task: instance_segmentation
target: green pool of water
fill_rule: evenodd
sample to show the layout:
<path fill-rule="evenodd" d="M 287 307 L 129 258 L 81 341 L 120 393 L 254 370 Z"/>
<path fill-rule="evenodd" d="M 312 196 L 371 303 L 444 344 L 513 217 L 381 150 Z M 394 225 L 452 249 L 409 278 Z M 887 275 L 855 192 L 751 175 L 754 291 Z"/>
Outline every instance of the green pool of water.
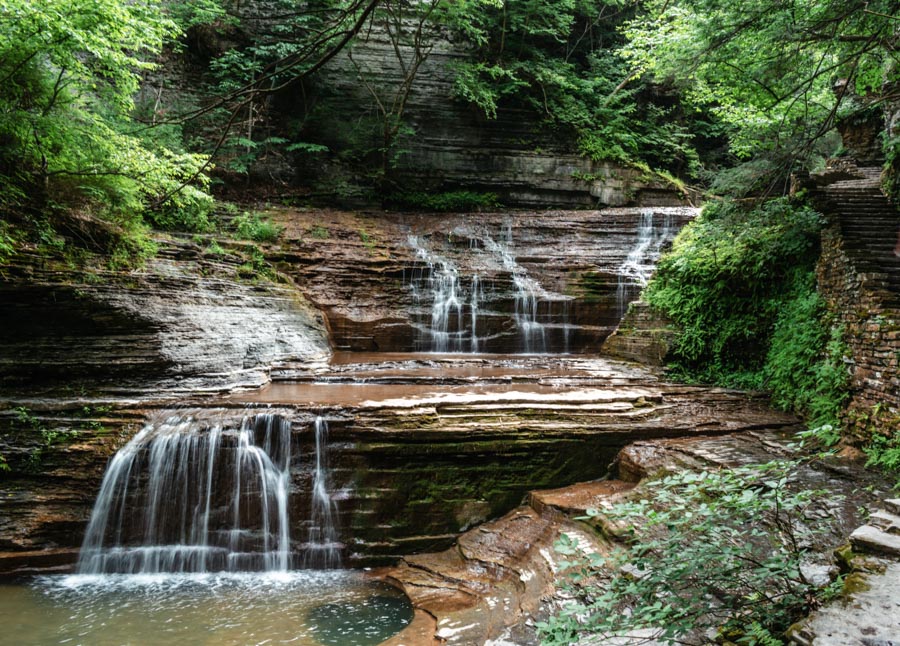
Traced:
<path fill-rule="evenodd" d="M 255 645 L 270 644 L 360 646 L 375 645 L 400 631 L 413 617 L 410 602 L 400 592 L 388 586 L 366 580 L 359 572 L 300 571 L 275 574 L 230 574 L 146 576 L 124 575 L 40 577 L 21 583 L 0 585 L 0 643 L 20 646 L 52 644 L 117 645 Z"/>

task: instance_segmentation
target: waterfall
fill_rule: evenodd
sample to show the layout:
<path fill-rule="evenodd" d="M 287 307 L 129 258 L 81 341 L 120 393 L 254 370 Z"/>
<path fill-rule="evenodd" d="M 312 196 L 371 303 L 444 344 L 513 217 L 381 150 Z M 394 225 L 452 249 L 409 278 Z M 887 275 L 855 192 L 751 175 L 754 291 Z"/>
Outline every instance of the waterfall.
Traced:
<path fill-rule="evenodd" d="M 482 275 L 474 271 L 469 279 L 452 260 L 432 250 L 426 241 L 410 234 L 408 241 L 422 267 L 413 271 L 410 277 L 403 276 L 417 306 L 414 321 L 421 334 L 417 342 L 419 349 L 432 352 L 483 352 L 485 343 L 492 338 L 491 333 L 479 338 L 479 324 L 485 327 L 485 318 L 497 317 L 498 312 L 483 308 L 487 300 Z M 484 232 L 477 234 L 465 230 L 469 237 L 468 252 L 473 267 L 508 274 L 511 284 L 512 310 L 509 314 L 519 338 L 517 351 L 528 353 L 546 353 L 549 347 L 548 332 L 552 330 L 567 352 L 570 333 L 567 297 L 548 293 L 516 260 L 513 250 L 513 237 L 511 221 L 503 224 L 497 240 Z M 488 297 L 495 298 L 497 293 L 488 293 Z M 496 336 L 507 333 L 494 331 Z"/>
<path fill-rule="evenodd" d="M 504 242 L 499 243 L 486 235 L 484 245 L 486 249 L 493 253 L 500 261 L 505 270 L 509 272 L 514 290 L 514 319 L 522 341 L 522 348 L 525 353 L 547 352 L 546 327 L 539 321 L 538 308 L 540 300 L 544 300 L 548 295 L 538 282 L 529 276 L 526 269 L 518 264 L 512 251 L 513 238 L 511 224 L 507 221 L 500 232 Z"/>
<path fill-rule="evenodd" d="M 660 226 L 656 225 L 654 218 L 654 209 L 647 208 L 640 210 L 637 231 L 637 239 L 618 269 L 617 294 L 617 309 L 620 320 L 624 315 L 627 306 L 647 284 L 661 254 L 663 246 L 674 237 L 674 231 L 672 214 L 668 211 L 662 214 Z"/>
<path fill-rule="evenodd" d="M 120 573 L 166 573 L 251 570 L 282 571 L 290 567 L 290 543 L 288 510 L 291 452 L 291 424 L 279 415 L 261 414 L 244 418 L 236 428 L 221 421 L 202 420 L 192 415 L 173 415 L 150 422 L 114 456 L 107 468 L 78 559 L 77 572 L 83 574 Z"/>
<path fill-rule="evenodd" d="M 470 319 L 470 330 L 471 352 L 475 353 L 479 352 L 479 340 L 477 332 L 479 307 L 480 301 L 484 301 L 484 290 L 478 274 L 474 274 L 472 278 L 471 286 Z"/>
<path fill-rule="evenodd" d="M 409 236 L 408 241 L 416 252 L 416 257 L 427 265 L 426 275 L 415 274 L 410 284 L 414 299 L 417 303 L 422 301 L 422 282 L 426 285 L 431 300 L 430 313 L 430 324 L 422 327 L 423 335 L 427 337 L 427 342 L 421 343 L 428 352 L 459 352 L 464 350 L 464 336 L 470 331 L 465 328 L 463 309 L 465 298 L 460 285 L 459 272 L 455 264 L 448 259 L 432 252 L 422 244 L 417 236 Z M 471 345 L 477 346 L 477 337 L 475 333 L 476 320 L 472 327 Z M 477 300 L 470 308 L 470 316 L 477 317 Z M 470 298 L 477 299 L 477 295 L 473 294 Z"/>
<path fill-rule="evenodd" d="M 329 569 L 339 567 L 341 562 L 340 553 L 341 545 L 338 541 L 338 533 L 335 519 L 337 511 L 336 506 L 329 492 L 329 477 L 327 447 L 328 423 L 323 417 L 317 416 L 314 423 L 315 445 L 315 470 L 313 474 L 311 509 L 309 522 L 308 539 L 305 546 L 304 567 L 318 569 Z"/>

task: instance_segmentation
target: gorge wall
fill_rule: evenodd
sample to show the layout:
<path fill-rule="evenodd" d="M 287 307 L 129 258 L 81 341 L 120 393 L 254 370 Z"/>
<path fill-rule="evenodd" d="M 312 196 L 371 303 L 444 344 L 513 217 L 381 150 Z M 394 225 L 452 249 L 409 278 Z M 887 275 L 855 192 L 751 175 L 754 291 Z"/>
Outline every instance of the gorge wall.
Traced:
<path fill-rule="evenodd" d="M 471 56 L 470 46 L 442 31 L 434 40 L 428 56 L 419 69 L 405 105 L 403 119 L 409 129 L 400 136 L 390 170 L 390 178 L 403 190 L 447 191 L 464 190 L 495 193 L 504 204 L 521 207 L 586 207 L 636 205 L 677 206 L 685 203 L 685 194 L 646 173 L 614 164 L 593 162 L 577 152 L 574 133 L 551 127 L 534 112 L 523 107 L 501 106 L 495 118 L 487 119 L 478 109 L 453 96 L 454 64 Z M 362 140 L 370 150 L 382 146 L 378 131 L 380 117 L 375 97 L 387 106 L 401 90 L 413 52 L 411 46 L 395 46 L 384 30 L 377 27 L 326 66 L 313 83 L 311 98 L 293 108 L 309 114 L 304 136 L 334 151 L 299 167 L 302 176 L 314 178 L 325 189 L 359 181 L 337 154 Z M 348 124 L 357 126 L 348 132 Z"/>
<path fill-rule="evenodd" d="M 574 133 L 551 125 L 531 108 L 501 104 L 495 118 L 487 118 L 477 108 L 453 96 L 455 64 L 472 57 L 472 46 L 442 28 L 426 26 L 428 55 L 418 68 L 407 97 L 404 90 L 414 49 L 406 42 L 394 43 L 379 20 L 311 77 L 250 103 L 253 115 L 236 135 L 259 142 L 254 161 L 236 176 L 225 172 L 227 195 L 256 184 L 269 194 L 305 195 L 327 204 L 378 204 L 385 196 L 374 189 L 383 183 L 390 191 L 437 193 L 456 190 L 495 194 L 504 206 L 582 208 L 631 205 L 682 205 L 690 202 L 687 192 L 647 172 L 613 163 L 591 161 L 579 153 Z M 209 63 L 230 50 L 245 44 L 252 33 L 283 29 L 271 19 L 282 12 L 264 0 L 255 0 L 232 7 L 240 24 L 197 27 L 190 31 L 185 50 L 169 52 L 158 70 L 145 75 L 140 102 L 165 114 L 208 101 L 200 87 L 214 78 Z M 399 116 L 392 110 L 387 118 L 379 105 L 388 108 L 403 96 L 400 132 L 385 168 L 379 151 L 385 147 L 382 124 Z M 326 147 L 320 152 L 287 152 L 263 143 L 269 137 Z M 227 170 L 232 152 L 224 152 L 218 165 Z"/>

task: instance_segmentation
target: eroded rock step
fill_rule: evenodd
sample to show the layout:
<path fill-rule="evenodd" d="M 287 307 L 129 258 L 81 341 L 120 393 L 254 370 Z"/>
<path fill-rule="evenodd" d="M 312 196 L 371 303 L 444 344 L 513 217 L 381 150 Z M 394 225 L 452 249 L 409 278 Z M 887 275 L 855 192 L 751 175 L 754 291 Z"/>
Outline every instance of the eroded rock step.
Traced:
<path fill-rule="evenodd" d="M 526 503 L 498 520 L 464 533 L 453 547 L 441 552 L 404 558 L 397 566 L 377 571 L 375 576 L 399 586 L 411 597 L 420 618 L 419 627 L 430 623 L 434 631 L 404 632 L 389 643 L 413 646 L 440 644 L 467 646 L 491 643 L 530 646 L 540 643 L 533 624 L 552 611 L 557 600 L 554 580 L 565 557 L 555 552 L 552 544 L 564 533 L 585 553 L 606 554 L 615 544 L 615 528 L 608 528 L 602 533 L 575 520 L 589 508 L 600 508 L 629 496 L 645 496 L 641 482 L 649 476 L 686 469 L 704 469 L 761 463 L 798 455 L 791 433 L 772 430 L 712 437 L 693 437 L 637 442 L 623 449 L 616 459 L 617 480 L 587 482 L 549 491 L 531 492 Z M 861 465 L 813 461 L 804 464 L 797 473 L 797 486 L 826 489 L 834 495 L 827 514 L 841 521 L 836 526 L 851 527 L 859 520 L 859 507 L 871 504 L 875 497 L 858 486 L 867 478 Z M 836 545 L 846 538 L 838 531 L 823 538 L 824 543 Z M 828 546 L 823 544 L 814 547 L 828 556 Z"/>
<path fill-rule="evenodd" d="M 261 411 L 276 412 L 290 419 L 295 450 L 291 486 L 291 536 L 303 538 L 312 484 L 315 418 L 321 416 L 328 421 L 332 494 L 336 496 L 346 565 L 367 565 L 391 562 L 410 553 L 447 548 L 460 532 L 498 516 L 519 505 L 529 489 L 558 487 L 603 476 L 618 451 L 624 444 L 646 438 L 718 434 L 795 426 L 795 418 L 768 410 L 765 400 L 730 391 L 666 384 L 652 371 L 622 363 L 582 357 L 511 357 L 490 365 L 481 357 L 416 356 L 350 362 L 346 356 L 329 365 L 284 366 L 297 381 L 275 381 L 267 388 L 235 394 L 226 398 L 198 397 L 181 402 L 202 415 L 239 417 Z M 138 430 L 143 419 L 171 404 L 151 401 L 106 401 L 103 414 L 80 418 L 87 401 L 72 399 L 28 403 L 39 426 L 24 428 L 8 441 L 21 444 L 22 456 L 7 480 L 17 494 L 0 501 L 4 522 L 0 545 L 9 553 L 78 547 L 109 456 Z M 43 437 L 34 427 L 75 433 L 42 448 L 41 464 L 32 472 L 25 462 Z M 6 421 L 15 422 L 17 402 L 8 400 Z M 441 383 L 446 368 L 456 372 L 449 385 Z"/>

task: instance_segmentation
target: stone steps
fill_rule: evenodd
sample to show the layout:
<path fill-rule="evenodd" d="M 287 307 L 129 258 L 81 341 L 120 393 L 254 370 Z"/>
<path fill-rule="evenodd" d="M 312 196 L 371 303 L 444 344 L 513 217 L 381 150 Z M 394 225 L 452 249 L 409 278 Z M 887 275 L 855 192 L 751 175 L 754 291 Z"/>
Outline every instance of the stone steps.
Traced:
<path fill-rule="evenodd" d="M 890 500 L 884 502 L 888 510 L 880 509 L 871 514 L 868 523 L 856 529 L 850 536 L 850 542 L 856 551 L 892 557 L 900 557 L 900 512 L 900 500 Z"/>

